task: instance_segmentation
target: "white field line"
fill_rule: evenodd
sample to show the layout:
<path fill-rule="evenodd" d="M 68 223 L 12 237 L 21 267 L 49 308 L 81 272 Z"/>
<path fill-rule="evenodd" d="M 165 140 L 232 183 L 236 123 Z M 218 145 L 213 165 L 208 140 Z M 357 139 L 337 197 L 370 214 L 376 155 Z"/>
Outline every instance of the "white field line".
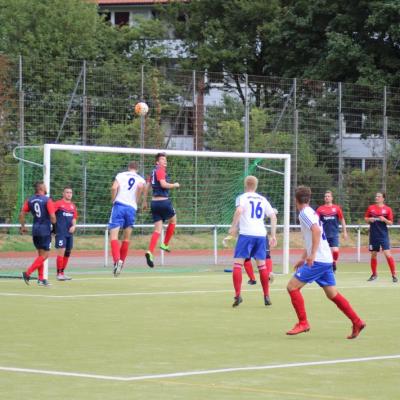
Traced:
<path fill-rule="evenodd" d="M 47 375 L 73 377 L 95 379 L 100 380 L 123 381 L 138 381 L 156 379 L 161 379 L 194 376 L 236 372 L 245 371 L 254 371 L 276 369 L 282 369 L 302 367 L 307 367 L 353 363 L 399 359 L 400 359 L 400 355 L 389 355 L 385 356 L 375 356 L 359 358 L 341 359 L 310 362 L 304 362 L 269 365 L 259 366 L 239 367 L 205 370 L 180 372 L 161 374 L 125 377 L 102 375 L 84 373 L 56 371 L 22 368 L 0 366 L 0 371 L 23 373 L 29 373 Z"/>
<path fill-rule="evenodd" d="M 103 297 L 125 297 L 148 296 L 160 296 L 185 295 L 219 293 L 231 293 L 233 289 L 219 289 L 217 290 L 197 290 L 175 291 L 136 292 L 116 293 L 75 294 L 77 295 L 60 295 L 25 293 L 18 293 L 0 292 L 0 296 L 9 297 L 32 297 L 39 298 L 62 299 L 94 298 Z M 380 288 L 385 289 L 391 288 L 396 289 L 399 287 L 395 285 L 377 286 L 373 284 L 358 286 L 337 286 L 337 288 L 342 290 L 349 289 L 367 289 L 371 288 L 376 289 Z M 275 292 L 286 292 L 286 288 L 271 288 L 270 291 Z M 311 290 L 321 290 L 321 288 L 317 286 L 313 287 L 306 287 L 302 289 L 308 291 Z M 241 292 L 259 292 L 255 289 L 245 289 Z M 50 288 L 43 288 L 44 291 L 53 290 Z"/>

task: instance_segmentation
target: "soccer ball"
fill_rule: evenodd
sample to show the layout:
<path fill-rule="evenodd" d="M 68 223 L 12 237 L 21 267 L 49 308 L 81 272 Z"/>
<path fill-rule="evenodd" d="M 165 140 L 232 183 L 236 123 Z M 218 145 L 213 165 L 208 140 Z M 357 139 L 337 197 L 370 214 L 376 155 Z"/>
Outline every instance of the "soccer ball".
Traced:
<path fill-rule="evenodd" d="M 140 102 L 136 104 L 134 108 L 135 113 L 140 116 L 144 116 L 148 113 L 149 109 L 148 105 L 147 104 L 143 102 Z"/>

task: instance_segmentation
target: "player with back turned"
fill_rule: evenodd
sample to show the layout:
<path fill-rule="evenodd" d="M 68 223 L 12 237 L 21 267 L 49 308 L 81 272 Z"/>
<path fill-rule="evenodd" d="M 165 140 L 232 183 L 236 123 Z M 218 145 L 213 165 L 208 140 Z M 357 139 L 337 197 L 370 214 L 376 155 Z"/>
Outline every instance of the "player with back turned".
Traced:
<path fill-rule="evenodd" d="M 36 270 L 38 270 L 38 285 L 43 286 L 49 286 L 50 284 L 47 279 L 44 278 L 44 261 L 48 258 L 51 241 L 51 224 L 56 224 L 56 219 L 53 201 L 47 195 L 47 188 L 43 181 L 39 181 L 34 184 L 35 194 L 27 199 L 23 205 L 19 217 L 21 234 L 26 233 L 25 220 L 25 215 L 30 212 L 33 216 L 32 237 L 34 245 L 37 250 L 38 255 L 34 261 L 22 275 L 22 277 L 28 286 L 32 274 Z"/>
<path fill-rule="evenodd" d="M 55 202 L 55 212 L 57 221 L 56 226 L 56 230 L 55 245 L 57 253 L 56 265 L 57 271 L 57 280 L 62 281 L 72 280 L 72 279 L 63 272 L 66 270 L 73 246 L 73 234 L 75 233 L 77 217 L 78 219 L 77 209 L 75 205 L 72 201 L 73 192 L 71 186 L 64 186 L 62 199 Z"/>
<path fill-rule="evenodd" d="M 111 247 L 114 264 L 113 274 L 116 278 L 120 274 L 126 259 L 128 252 L 132 229 L 134 225 L 139 201 L 141 197 L 145 184 L 145 180 L 137 173 L 138 167 L 136 161 L 131 161 L 128 165 L 128 170 L 117 174 L 113 182 L 111 189 L 111 199 L 113 204 L 109 224 Z M 120 229 L 123 229 L 123 238 L 120 246 L 118 239 Z"/>
<path fill-rule="evenodd" d="M 236 208 L 229 233 L 232 236 L 236 236 L 239 231 L 238 241 L 237 241 L 234 254 L 234 263 L 232 276 L 235 293 L 233 307 L 237 307 L 243 301 L 241 295 L 242 273 L 242 269 L 245 259 L 254 258 L 258 267 L 262 284 L 268 282 L 269 276 L 265 262 L 267 254 L 267 248 L 266 229 L 264 223 L 267 216 L 271 219 L 271 233 L 270 244 L 272 247 L 276 246 L 276 215 L 272 207 L 266 198 L 256 192 L 258 184 L 258 179 L 254 176 L 247 176 L 244 181 L 245 192 L 236 198 Z M 268 296 L 264 294 L 264 305 L 270 305 L 271 304 Z"/>

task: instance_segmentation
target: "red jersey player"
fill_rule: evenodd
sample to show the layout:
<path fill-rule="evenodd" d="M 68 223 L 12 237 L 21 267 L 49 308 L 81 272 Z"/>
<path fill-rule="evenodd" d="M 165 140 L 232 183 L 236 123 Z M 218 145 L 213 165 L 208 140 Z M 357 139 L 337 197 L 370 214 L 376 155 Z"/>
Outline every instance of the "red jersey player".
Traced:
<path fill-rule="evenodd" d="M 377 253 L 382 248 L 392 275 L 392 281 L 397 284 L 398 280 L 394 258 L 391 256 L 389 235 L 387 225 L 393 225 L 393 213 L 391 208 L 384 204 L 385 200 L 385 193 L 377 192 L 375 198 L 375 204 L 368 207 L 365 213 L 365 221 L 370 224 L 369 235 L 369 250 L 371 253 L 371 269 L 372 273 L 368 281 L 373 281 L 377 279 Z"/>
<path fill-rule="evenodd" d="M 55 246 L 57 250 L 57 258 L 56 262 L 57 270 L 57 280 L 62 281 L 71 280 L 71 278 L 64 274 L 64 270 L 66 269 L 73 246 L 73 237 L 76 227 L 76 223 L 78 216 L 76 207 L 72 200 L 73 192 L 71 186 L 66 186 L 63 191 L 63 198 L 55 202 L 55 209 L 57 222 L 56 225 L 56 231 Z"/>
<path fill-rule="evenodd" d="M 343 231 L 343 236 L 346 241 L 347 239 L 347 232 L 346 225 L 342 210 L 340 206 L 336 204 L 333 204 L 333 196 L 331 191 L 326 191 L 324 197 L 325 204 L 317 208 L 316 212 L 319 216 L 322 223 L 323 229 L 333 256 L 333 271 L 336 271 L 336 263 L 339 257 L 339 222 L 341 223 Z"/>

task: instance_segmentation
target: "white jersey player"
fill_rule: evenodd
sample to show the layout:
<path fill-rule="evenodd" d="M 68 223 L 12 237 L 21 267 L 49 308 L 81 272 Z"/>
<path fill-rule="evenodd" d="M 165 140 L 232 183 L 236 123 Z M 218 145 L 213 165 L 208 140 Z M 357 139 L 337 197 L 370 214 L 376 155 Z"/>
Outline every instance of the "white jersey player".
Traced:
<path fill-rule="evenodd" d="M 305 244 L 303 254 L 299 261 L 295 264 L 295 272 L 287 284 L 287 289 L 297 316 L 298 321 L 292 329 L 287 332 L 288 335 L 296 335 L 310 330 L 310 325 L 308 321 L 303 297 L 301 291 L 302 287 L 308 283 L 316 282 L 324 291 L 326 295 L 352 322 L 352 333 L 346 338 L 351 339 L 356 338 L 365 327 L 365 323 L 357 314 L 353 309 L 347 299 L 338 292 L 336 288 L 336 282 L 333 270 L 333 259 L 328 242 L 323 231 L 322 224 L 317 214 L 309 205 L 311 197 L 311 189 L 306 186 L 299 186 L 295 192 L 296 206 L 299 212 L 299 218 L 301 226 L 301 230 Z"/>
<path fill-rule="evenodd" d="M 135 221 L 136 213 L 138 206 L 138 202 L 141 196 L 145 185 L 145 181 L 137 172 L 137 162 L 131 161 L 128 166 L 128 170 L 117 175 L 111 187 L 111 194 L 113 205 L 108 226 L 110 231 L 111 248 L 114 264 L 113 276 L 118 276 L 121 271 L 128 253 L 131 234 Z M 123 239 L 121 245 L 118 240 L 119 229 L 123 229 Z"/>
<path fill-rule="evenodd" d="M 332 263 L 333 259 L 328 242 L 323 231 L 322 224 L 317 213 L 309 206 L 307 206 L 301 210 L 299 214 L 300 225 L 305 245 L 305 249 L 307 253 L 307 257 L 311 257 L 313 250 L 312 232 L 311 228 L 314 223 L 320 227 L 320 240 L 319 245 L 316 251 L 314 261 L 324 263 Z"/>
<path fill-rule="evenodd" d="M 235 295 L 233 307 L 238 306 L 242 301 L 241 295 L 242 267 L 245 259 L 250 258 L 255 258 L 259 270 L 265 269 L 265 263 L 267 248 L 265 221 L 266 217 L 269 217 L 271 221 L 271 238 L 270 242 L 271 246 L 276 246 L 276 214 L 267 199 L 256 192 L 258 184 L 258 179 L 253 176 L 247 176 L 244 181 L 245 185 L 245 193 L 239 196 L 236 200 L 236 210 L 233 217 L 232 225 L 229 231 L 230 235 L 235 236 L 239 230 L 239 235 L 234 254 L 233 280 L 235 291 Z"/>

